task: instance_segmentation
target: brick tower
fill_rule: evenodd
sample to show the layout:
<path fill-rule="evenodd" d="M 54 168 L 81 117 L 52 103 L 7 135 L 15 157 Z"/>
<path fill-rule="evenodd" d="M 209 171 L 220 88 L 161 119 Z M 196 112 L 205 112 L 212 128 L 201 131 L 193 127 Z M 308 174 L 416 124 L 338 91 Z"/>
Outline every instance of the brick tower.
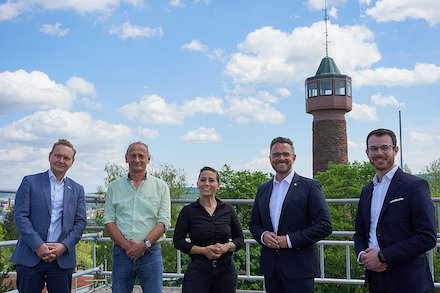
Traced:
<path fill-rule="evenodd" d="M 306 112 L 314 116 L 313 123 L 313 175 L 315 176 L 319 172 L 325 172 L 328 168 L 328 164 L 330 161 L 335 164 L 348 164 L 347 143 L 347 138 L 345 113 L 351 111 L 352 107 L 351 77 L 340 74 L 339 70 L 332 58 L 326 56 L 321 62 L 315 76 L 307 78 L 305 82 L 306 90 Z"/>

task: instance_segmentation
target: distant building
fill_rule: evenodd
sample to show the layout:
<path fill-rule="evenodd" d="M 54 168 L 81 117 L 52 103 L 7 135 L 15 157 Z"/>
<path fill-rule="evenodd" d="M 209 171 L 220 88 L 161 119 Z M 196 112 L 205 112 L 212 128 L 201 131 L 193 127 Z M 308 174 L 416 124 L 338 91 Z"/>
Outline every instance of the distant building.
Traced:
<path fill-rule="evenodd" d="M 352 107 L 352 90 L 351 77 L 341 74 L 338 68 L 332 58 L 326 56 L 321 62 L 315 76 L 307 78 L 305 82 L 306 90 L 306 112 L 313 115 L 313 177 L 320 172 L 325 172 L 328 168 L 328 164 L 330 161 L 335 164 L 348 164 L 347 137 L 345 113 L 351 111 Z"/>

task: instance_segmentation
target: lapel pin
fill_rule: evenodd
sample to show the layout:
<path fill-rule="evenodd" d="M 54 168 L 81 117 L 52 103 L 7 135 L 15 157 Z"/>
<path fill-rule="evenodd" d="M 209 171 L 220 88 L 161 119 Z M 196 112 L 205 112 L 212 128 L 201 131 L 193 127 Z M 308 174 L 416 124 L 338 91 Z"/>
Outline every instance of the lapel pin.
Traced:
<path fill-rule="evenodd" d="M 71 189 L 71 186 L 67 186 L 68 189 Z"/>
<path fill-rule="evenodd" d="M 297 186 L 297 183 L 294 183 L 294 186 Z"/>

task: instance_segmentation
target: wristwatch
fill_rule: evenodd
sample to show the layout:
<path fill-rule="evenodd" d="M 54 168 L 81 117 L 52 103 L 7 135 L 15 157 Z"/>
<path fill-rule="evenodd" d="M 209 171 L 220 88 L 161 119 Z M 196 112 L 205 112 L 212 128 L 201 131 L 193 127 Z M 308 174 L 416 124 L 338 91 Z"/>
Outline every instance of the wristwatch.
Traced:
<path fill-rule="evenodd" d="M 386 263 L 386 262 L 383 255 L 382 251 L 379 251 L 378 254 L 378 258 L 381 263 Z"/>
<path fill-rule="evenodd" d="M 147 249 L 149 249 L 152 245 L 149 240 L 146 240 L 144 241 Z"/>

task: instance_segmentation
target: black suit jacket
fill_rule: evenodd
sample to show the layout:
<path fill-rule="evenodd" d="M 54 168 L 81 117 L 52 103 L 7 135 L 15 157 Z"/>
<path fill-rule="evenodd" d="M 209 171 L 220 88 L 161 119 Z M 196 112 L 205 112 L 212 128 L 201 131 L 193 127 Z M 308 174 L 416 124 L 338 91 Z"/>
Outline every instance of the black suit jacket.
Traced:
<path fill-rule="evenodd" d="M 301 176 L 295 173 L 283 204 L 278 227 L 278 235 L 284 235 L 288 234 L 293 248 L 281 249 L 278 250 L 279 258 L 281 265 L 281 271 L 284 277 L 290 279 L 299 279 L 317 277 L 320 275 L 320 270 L 317 246 L 316 242 L 331 234 L 332 230 L 330 213 L 323 193 L 319 181 Z M 250 230 L 255 240 L 262 245 L 261 250 L 259 273 L 269 277 L 273 275 L 277 251 L 268 247 L 261 243 L 261 236 L 264 231 L 273 231 L 273 227 L 270 216 L 269 207 L 269 203 L 273 186 L 273 179 L 260 185 L 256 195 L 251 217 Z"/>
<path fill-rule="evenodd" d="M 383 206 L 378 221 L 376 232 L 378 242 L 384 257 L 388 265 L 388 269 L 384 272 L 390 289 L 394 292 L 426 292 L 434 289 L 431 273 L 428 264 L 426 253 L 436 245 L 436 227 L 435 212 L 428 184 L 424 179 L 405 173 L 399 168 L 394 175 L 384 200 Z M 368 247 L 369 238 L 371 202 L 373 187 L 373 183 L 371 182 L 363 188 L 359 202 L 355 225 L 355 249 L 357 255 Z M 367 269 L 365 281 L 367 285 L 369 272 Z"/>

